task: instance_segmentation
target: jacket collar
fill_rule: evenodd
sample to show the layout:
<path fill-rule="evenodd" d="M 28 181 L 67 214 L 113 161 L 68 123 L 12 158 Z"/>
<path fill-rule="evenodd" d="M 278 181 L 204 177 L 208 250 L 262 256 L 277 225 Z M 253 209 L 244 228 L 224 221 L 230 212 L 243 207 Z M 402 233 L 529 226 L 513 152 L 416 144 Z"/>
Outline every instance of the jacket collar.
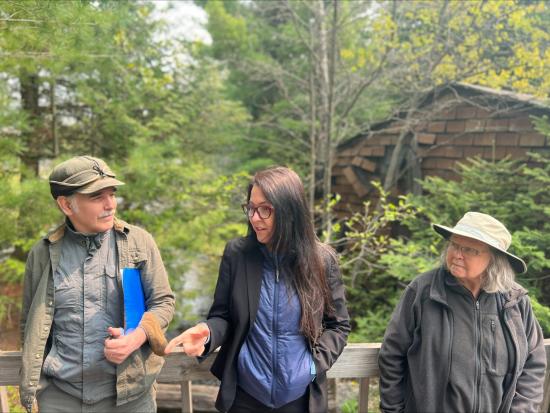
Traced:
<path fill-rule="evenodd" d="M 510 291 L 501 294 L 504 299 L 504 303 L 503 308 L 506 309 L 512 307 L 517 304 L 517 303 L 523 296 L 527 295 L 527 290 L 526 290 L 518 284 L 514 282 L 514 286 Z"/>
<path fill-rule="evenodd" d="M 447 297 L 447 293 L 445 287 L 445 277 L 447 272 L 444 268 L 440 266 L 436 271 L 436 273 L 433 278 L 430 288 L 430 299 L 431 299 L 444 305 L 448 305 Z"/>
<path fill-rule="evenodd" d="M 256 239 L 254 234 L 248 234 L 247 236 L 243 238 L 243 244 L 242 248 L 244 252 L 248 253 L 257 250 L 259 251 L 261 245 Z"/>
<path fill-rule="evenodd" d="M 55 243 L 62 239 L 65 234 L 65 230 L 67 229 L 67 221 L 57 227 L 46 235 L 44 239 L 50 243 L 54 244 Z M 129 225 L 124 221 L 115 217 L 113 227 L 117 232 L 122 233 L 129 233 L 130 229 Z"/>
<path fill-rule="evenodd" d="M 447 275 L 451 276 L 446 269 L 441 266 L 435 271 L 437 271 L 432 280 L 430 288 L 430 299 L 431 299 L 444 305 L 448 305 L 447 294 L 445 287 L 445 279 Z M 504 308 L 510 308 L 517 304 L 518 300 L 523 296 L 527 294 L 527 291 L 516 282 L 514 286 L 510 291 L 501 294 L 504 299 Z"/>

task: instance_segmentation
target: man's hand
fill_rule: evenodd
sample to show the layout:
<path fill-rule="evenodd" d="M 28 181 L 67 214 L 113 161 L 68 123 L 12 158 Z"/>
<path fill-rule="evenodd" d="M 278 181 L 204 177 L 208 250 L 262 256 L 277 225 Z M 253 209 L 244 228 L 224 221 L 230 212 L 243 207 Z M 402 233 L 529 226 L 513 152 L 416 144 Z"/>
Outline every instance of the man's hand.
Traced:
<path fill-rule="evenodd" d="M 142 328 L 137 328 L 128 335 L 122 335 L 122 329 L 120 328 L 109 327 L 108 331 L 111 337 L 106 339 L 104 343 L 104 353 L 107 360 L 115 364 L 121 364 L 131 353 L 140 348 L 147 338 L 145 333 Z"/>
<path fill-rule="evenodd" d="M 176 350 L 177 346 L 182 346 L 185 353 L 190 356 L 198 356 L 202 355 L 205 349 L 205 344 L 210 334 L 210 330 L 206 323 L 200 323 L 195 326 L 188 329 L 170 341 L 165 349 L 165 353 L 168 354 Z"/>

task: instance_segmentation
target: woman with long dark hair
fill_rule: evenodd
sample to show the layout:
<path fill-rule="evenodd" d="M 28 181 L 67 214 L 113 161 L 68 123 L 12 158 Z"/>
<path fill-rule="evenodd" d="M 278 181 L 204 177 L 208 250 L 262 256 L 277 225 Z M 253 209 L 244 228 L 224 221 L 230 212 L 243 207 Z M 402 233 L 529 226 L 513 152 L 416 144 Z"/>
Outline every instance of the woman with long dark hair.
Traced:
<path fill-rule="evenodd" d="M 344 289 L 335 255 L 331 248 L 321 243 L 316 237 L 301 180 L 295 172 L 285 167 L 273 167 L 256 173 L 248 188 L 247 203 L 242 206 L 248 220 L 248 236 L 231 240 L 226 246 L 221 263 L 213 304 L 205 321 L 187 330 L 171 341 L 165 350 L 167 354 L 180 344 L 188 355 L 203 357 L 221 345 L 220 350 L 211 370 L 221 381 L 216 407 L 223 412 L 277 412 L 318 413 L 327 411 L 326 372 L 342 352 L 350 329 L 349 318 L 345 304 Z"/>

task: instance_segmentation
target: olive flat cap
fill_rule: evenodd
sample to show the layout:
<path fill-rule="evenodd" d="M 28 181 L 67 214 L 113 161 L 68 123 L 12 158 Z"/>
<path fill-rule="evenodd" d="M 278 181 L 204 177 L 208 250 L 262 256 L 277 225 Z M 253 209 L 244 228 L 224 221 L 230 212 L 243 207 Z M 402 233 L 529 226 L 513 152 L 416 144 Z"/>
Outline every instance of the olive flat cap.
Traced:
<path fill-rule="evenodd" d="M 103 160 L 89 156 L 79 156 L 66 160 L 55 167 L 49 177 L 50 188 L 52 196 L 56 198 L 59 196 L 67 196 L 74 193 L 91 194 L 106 188 L 124 185 L 124 183 L 116 179 L 113 172 Z"/>

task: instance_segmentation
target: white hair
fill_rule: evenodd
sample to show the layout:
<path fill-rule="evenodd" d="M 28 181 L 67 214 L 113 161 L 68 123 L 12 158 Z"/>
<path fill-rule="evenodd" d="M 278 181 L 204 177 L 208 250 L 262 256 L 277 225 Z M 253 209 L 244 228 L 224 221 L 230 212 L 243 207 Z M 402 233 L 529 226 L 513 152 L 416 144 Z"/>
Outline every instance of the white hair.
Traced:
<path fill-rule="evenodd" d="M 506 255 L 499 251 L 492 248 L 489 250 L 491 257 L 490 261 L 481 280 L 481 288 L 488 293 L 505 292 L 512 290 L 515 285 L 515 272 Z M 446 259 L 449 247 L 448 243 L 441 256 L 442 265 L 448 270 Z"/>
<path fill-rule="evenodd" d="M 77 202 L 76 194 L 66 195 L 65 197 L 67 200 L 72 211 L 77 212 L 79 210 Z M 58 203 L 58 207 L 63 214 L 65 214 L 59 204 Z"/>
<path fill-rule="evenodd" d="M 482 280 L 482 289 L 489 293 L 503 292 L 507 292 L 511 290 L 515 284 L 515 273 L 506 255 L 497 250 L 491 249 L 491 260 L 486 270 L 486 274 Z"/>

